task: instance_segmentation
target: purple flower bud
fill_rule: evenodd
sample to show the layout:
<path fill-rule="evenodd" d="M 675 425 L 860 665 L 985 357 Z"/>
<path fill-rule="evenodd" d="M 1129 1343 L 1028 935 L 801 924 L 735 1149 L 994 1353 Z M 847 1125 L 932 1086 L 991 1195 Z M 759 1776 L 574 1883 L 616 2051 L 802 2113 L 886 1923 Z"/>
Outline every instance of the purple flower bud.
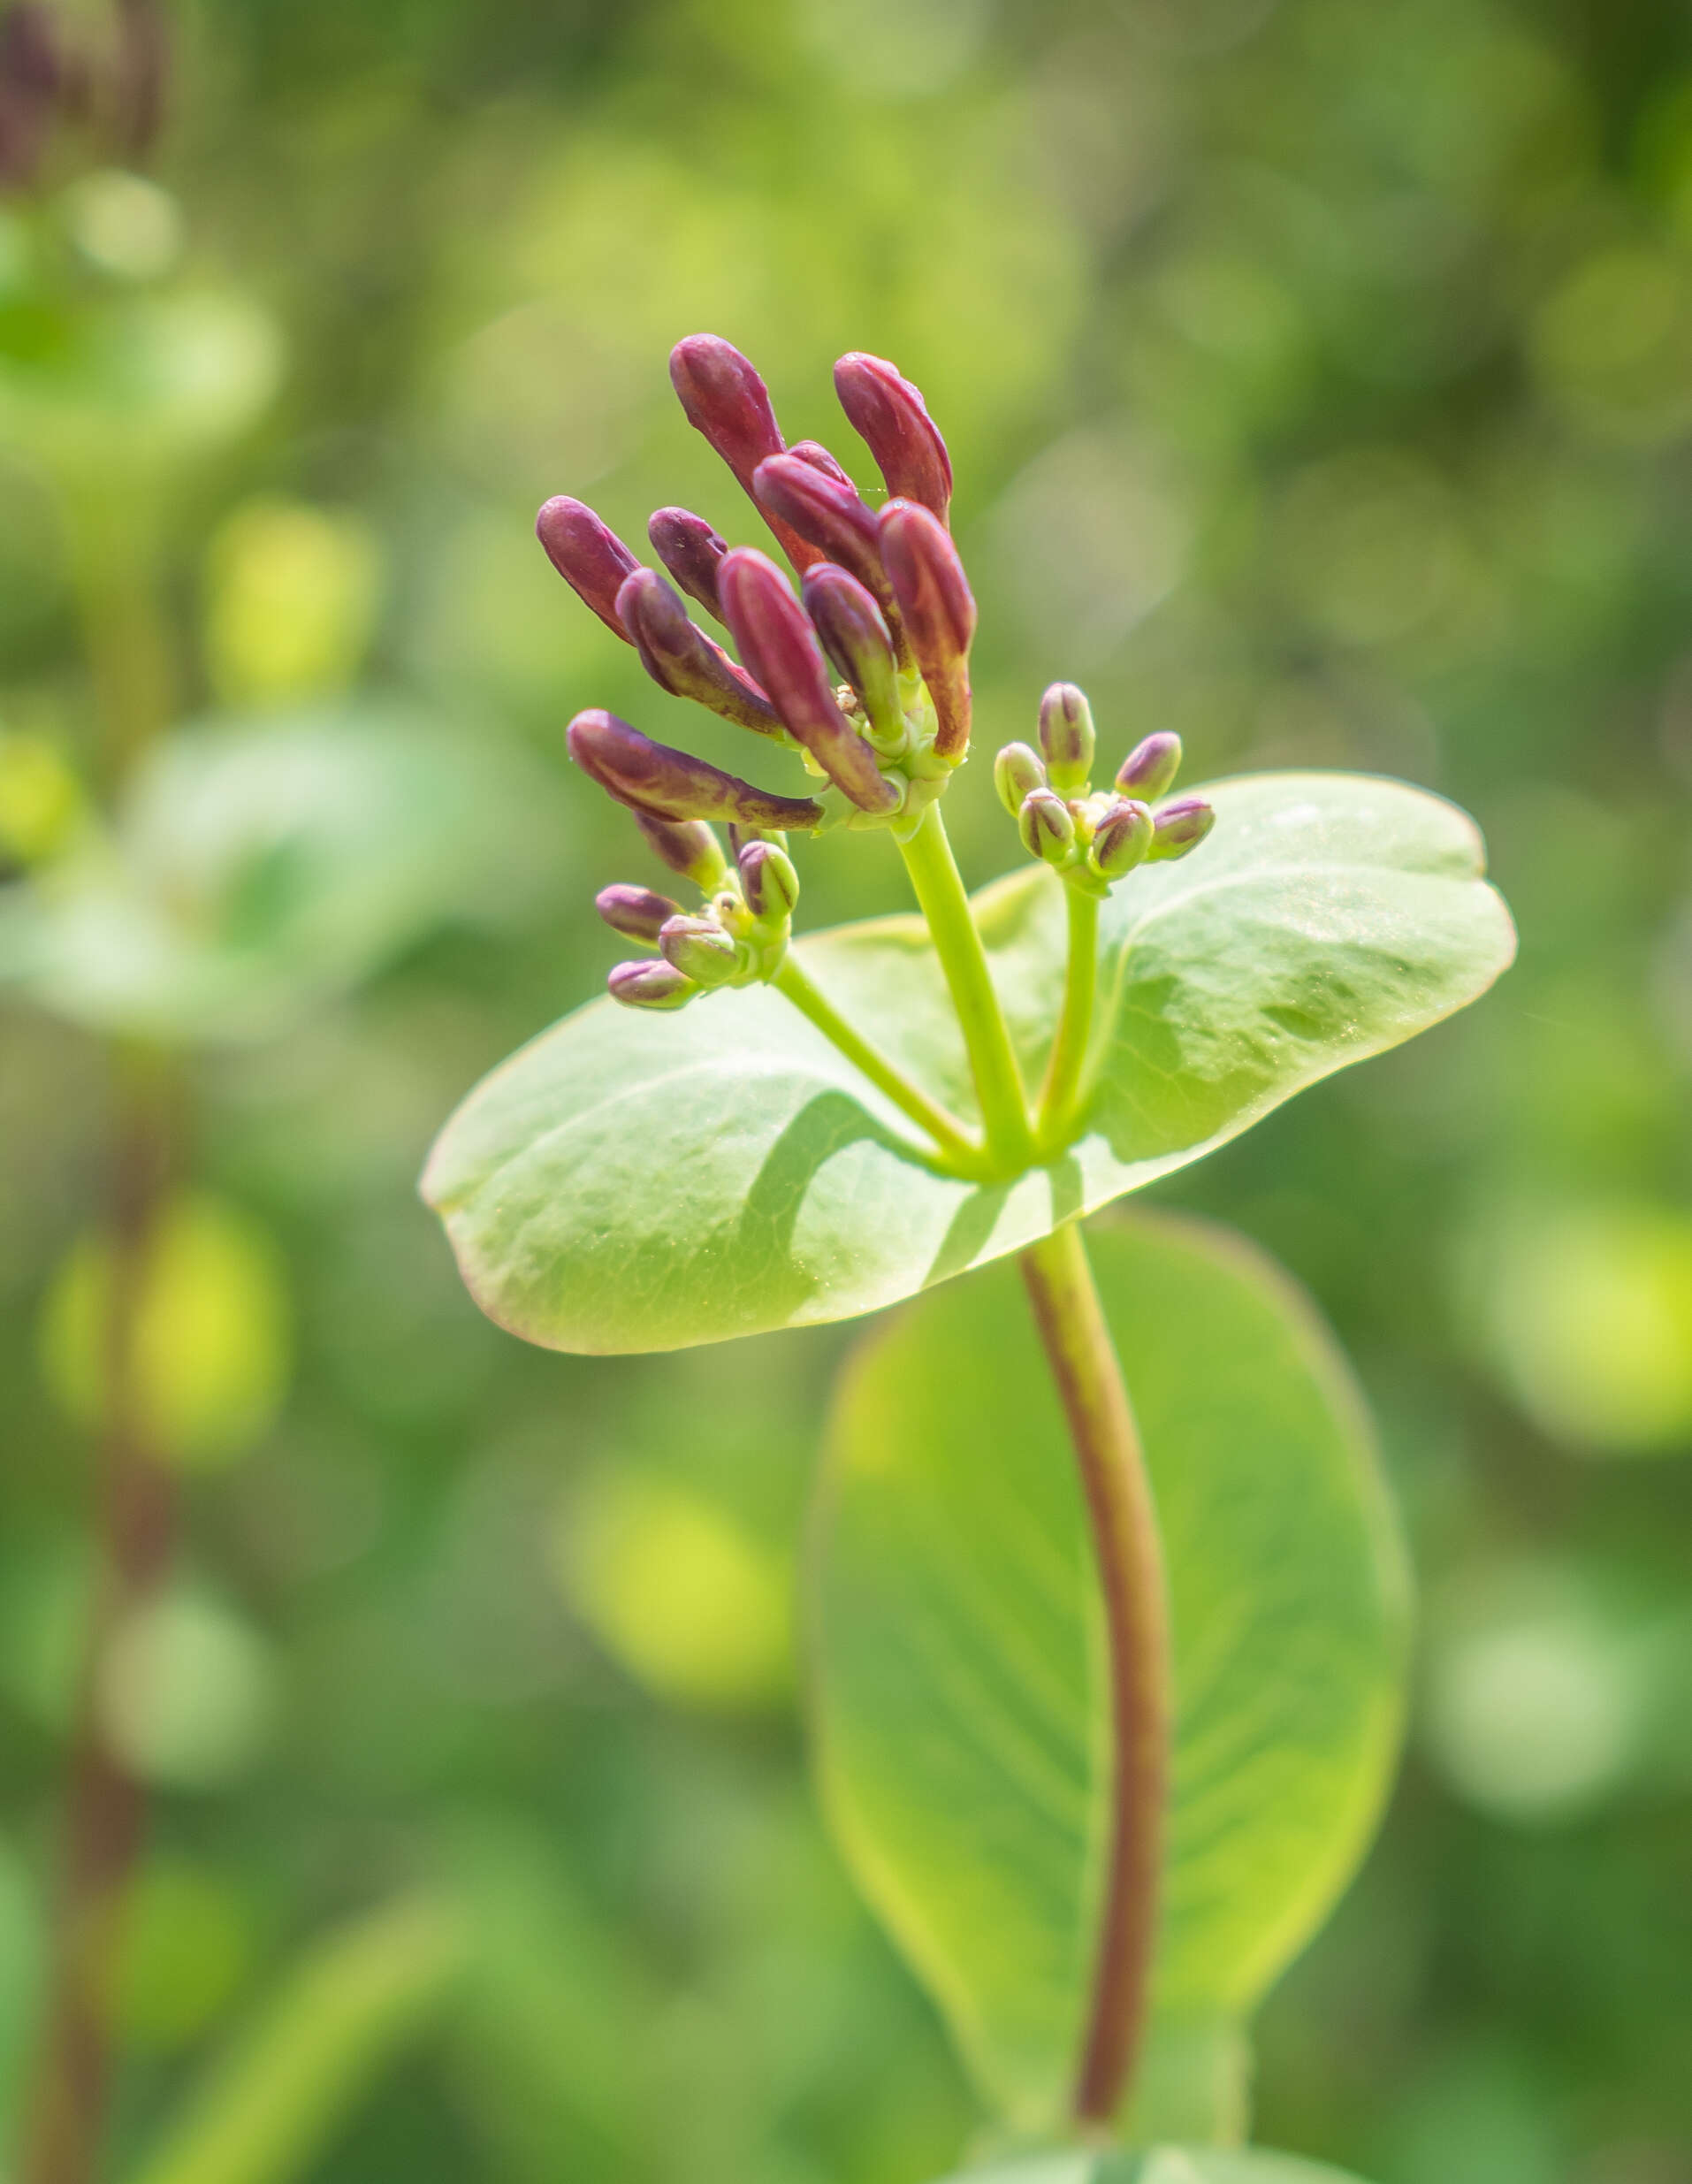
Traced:
<path fill-rule="evenodd" d="M 653 890 L 630 884 L 618 883 L 601 890 L 596 897 L 596 910 L 606 924 L 622 936 L 656 945 L 660 929 L 667 919 L 679 913 L 680 905 L 670 898 Z"/>
<path fill-rule="evenodd" d="M 684 1005 L 701 991 L 698 985 L 667 961 L 648 959 L 618 964 L 608 974 L 606 984 L 611 998 L 626 1007 L 671 1012 Z"/>
<path fill-rule="evenodd" d="M 708 895 L 720 886 L 727 873 L 727 863 L 713 829 L 703 821 L 674 821 L 636 810 L 636 821 L 649 847 L 668 868 L 690 881 Z"/>
<path fill-rule="evenodd" d="M 710 917 L 679 913 L 666 921 L 658 940 L 665 962 L 702 987 L 715 987 L 728 981 L 740 966 L 738 951 L 734 938 Z"/>
<path fill-rule="evenodd" d="M 1095 748 L 1095 736 L 1090 708 L 1084 693 L 1072 683 L 1060 683 L 1050 685 L 1041 699 L 1039 717 L 1039 735 L 1052 784 L 1065 794 L 1084 791 L 1090 777 Z"/>
<path fill-rule="evenodd" d="M 803 440 L 794 444 L 788 453 L 807 463 L 821 475 L 855 493 L 856 487 L 850 476 L 831 452 L 822 444 L 814 440 Z"/>
<path fill-rule="evenodd" d="M 896 656 L 887 623 L 873 595 L 845 569 L 824 561 L 806 571 L 803 583 L 803 604 L 834 667 L 857 693 L 876 734 L 890 739 L 899 737 L 903 727 L 898 691 Z"/>
<path fill-rule="evenodd" d="M 1154 836 L 1147 854 L 1148 861 L 1170 860 L 1187 854 L 1208 835 L 1215 824 L 1216 814 L 1212 806 L 1201 798 L 1189 797 L 1166 806 L 1155 814 Z"/>
<path fill-rule="evenodd" d="M 1154 817 L 1145 803 L 1129 798 L 1113 803 L 1095 829 L 1091 851 L 1094 864 L 1103 877 L 1111 881 L 1123 876 L 1146 859 L 1154 837 Z"/>
<path fill-rule="evenodd" d="M 881 555 L 913 653 L 935 706 L 939 722 L 934 745 L 937 755 L 956 764 L 963 757 L 969 741 L 971 706 L 967 659 L 976 624 L 976 607 L 957 552 L 943 525 L 926 508 L 907 499 L 890 502 L 879 518 Z"/>
<path fill-rule="evenodd" d="M 704 518 L 682 508 L 672 507 L 657 510 L 649 520 L 648 534 L 652 547 L 682 590 L 720 620 L 717 583 L 717 569 L 728 546 Z"/>
<path fill-rule="evenodd" d="M 994 771 L 995 787 L 1002 801 L 1013 819 L 1019 816 L 1024 801 L 1033 790 L 1048 787 L 1046 767 L 1040 757 L 1026 744 L 1016 742 L 1003 747 L 995 757 Z"/>
<path fill-rule="evenodd" d="M 1031 854 L 1054 866 L 1066 862 L 1075 842 L 1074 820 L 1063 798 L 1048 789 L 1036 788 L 1024 799 L 1019 814 L 1019 829 L 1024 845 Z"/>
<path fill-rule="evenodd" d="M 777 845 L 762 840 L 747 843 L 739 852 L 738 867 L 743 899 L 755 918 L 766 923 L 779 923 L 791 917 L 799 896 L 799 878 L 791 859 Z"/>
<path fill-rule="evenodd" d="M 920 392 L 888 361 L 861 353 L 851 353 L 839 359 L 834 375 L 837 395 L 847 416 L 874 456 L 891 496 L 917 501 L 945 523 L 954 481 L 945 442 L 928 414 Z"/>
<path fill-rule="evenodd" d="M 554 568 L 615 635 L 629 638 L 615 607 L 617 593 L 629 575 L 640 566 L 633 554 L 585 503 L 560 494 L 547 500 L 538 512 L 536 532 Z"/>
<path fill-rule="evenodd" d="M 772 561 L 753 548 L 736 548 L 726 557 L 720 572 L 720 590 L 726 616 L 742 657 L 769 696 L 788 729 L 851 800 L 868 813 L 887 813 L 898 807 L 901 791 L 880 774 L 870 749 L 841 710 L 809 621 L 785 579 Z"/>
<path fill-rule="evenodd" d="M 615 599 L 618 618 L 638 650 L 643 665 L 659 686 L 673 694 L 694 699 L 725 718 L 761 735 L 781 737 L 781 723 L 760 690 L 689 617 L 679 596 L 653 569 L 637 569 L 625 580 Z"/>
<path fill-rule="evenodd" d="M 720 336 L 700 334 L 684 338 L 671 353 L 671 379 L 689 420 L 725 461 L 748 494 L 752 494 L 752 477 L 762 460 L 782 452 L 785 445 L 775 419 L 766 385 L 748 360 Z M 801 537 L 766 511 L 781 545 L 800 571 L 819 556 Z"/>
<path fill-rule="evenodd" d="M 615 799 L 636 812 L 667 820 L 697 819 L 742 820 L 756 825 L 810 829 L 820 823 L 824 811 L 815 800 L 789 798 L 765 791 L 702 760 L 651 740 L 603 708 L 579 713 L 568 726 L 568 743 L 572 759 Z"/>
<path fill-rule="evenodd" d="M 754 498 L 769 519 L 788 524 L 815 546 L 812 560 L 826 559 L 847 569 L 878 600 L 891 629 L 895 627 L 893 597 L 883 565 L 876 517 L 848 481 L 831 477 L 795 453 L 773 456 L 759 465 L 754 482 Z"/>
<path fill-rule="evenodd" d="M 1183 755 L 1181 737 L 1171 731 L 1150 734 L 1138 745 L 1118 769 L 1116 785 L 1129 795 L 1154 803 L 1167 792 L 1178 773 Z"/>

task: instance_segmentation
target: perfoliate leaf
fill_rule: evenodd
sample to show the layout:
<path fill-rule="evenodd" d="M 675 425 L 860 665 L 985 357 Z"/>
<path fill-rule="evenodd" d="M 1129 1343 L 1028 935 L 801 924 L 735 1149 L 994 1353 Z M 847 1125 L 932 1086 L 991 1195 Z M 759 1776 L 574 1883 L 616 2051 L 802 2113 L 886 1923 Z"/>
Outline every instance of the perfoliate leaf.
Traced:
<path fill-rule="evenodd" d="M 446 1126 L 423 1180 L 425 1197 L 443 1214 L 468 1287 L 489 1316 L 535 1343 L 584 1353 L 652 1350 L 856 1316 L 1018 1249 L 1059 1224 L 1201 1157 L 1322 1076 L 1408 1038 L 1480 995 L 1512 958 L 1514 935 L 1505 907 L 1482 879 L 1482 844 L 1471 821 L 1444 800 L 1390 781 L 1326 774 L 1242 777 L 1206 790 L 1218 813 L 1215 834 L 1185 861 L 1140 867 L 1105 907 L 1096 1087 L 1072 1146 L 1049 1165 L 988 1187 L 940 1172 L 915 1129 L 784 998 L 766 988 L 724 992 L 661 1019 L 598 1000 L 545 1033 L 484 1081 Z M 799 959 L 830 1000 L 932 1096 L 970 1121 L 976 1112 L 963 1048 L 938 963 L 919 920 L 900 916 L 824 932 L 799 943 Z M 1039 1086 L 1061 1002 L 1065 942 L 1062 882 L 1039 867 L 999 882 L 977 898 L 977 912 L 1030 1090 Z"/>
<path fill-rule="evenodd" d="M 1006 1266 L 926 1296 L 865 1340 L 845 1377 L 831 1427 L 816 1522 L 812 1678 L 820 1782 L 834 1831 L 857 1880 L 944 2012 L 982 2092 L 1013 2131 L 1039 2135 L 1062 2125 L 1076 2071 L 1096 1959 L 1113 1768 L 1101 1601 L 1073 1455 L 1017 1276 Z M 1103 1225 L 1090 1239 L 1096 1278 L 1142 1430 L 1170 1571 L 1178 1714 L 1152 2050 L 1161 2050 L 1124 2121 L 1139 2138 L 1237 2136 L 1244 2120 L 1225 2041 L 1328 1912 L 1372 1831 L 1398 1747 L 1406 1598 L 1402 1558 L 1353 1382 L 1306 1298 L 1244 1241 L 1194 1222 L 1142 1218 Z"/>

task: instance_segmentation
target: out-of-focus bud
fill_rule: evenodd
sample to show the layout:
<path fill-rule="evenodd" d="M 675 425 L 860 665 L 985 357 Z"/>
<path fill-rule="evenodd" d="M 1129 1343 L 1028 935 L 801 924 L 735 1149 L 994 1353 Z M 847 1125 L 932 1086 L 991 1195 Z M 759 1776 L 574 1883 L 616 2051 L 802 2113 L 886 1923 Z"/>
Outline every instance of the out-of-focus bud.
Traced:
<path fill-rule="evenodd" d="M 761 735 L 780 737 L 782 725 L 763 693 L 728 656 L 690 621 L 677 592 L 653 570 L 637 568 L 625 581 L 616 597 L 616 613 L 653 680 L 672 694 L 694 699 L 725 718 Z"/>
<path fill-rule="evenodd" d="M 873 595 L 844 569 L 825 561 L 807 570 L 803 582 L 803 602 L 831 663 L 857 692 L 877 737 L 891 740 L 903 736 L 894 646 L 884 617 Z"/>
<path fill-rule="evenodd" d="M 596 897 L 596 909 L 604 921 L 621 935 L 656 946 L 660 930 L 667 920 L 680 913 L 680 905 L 670 898 L 653 890 L 630 884 L 618 883 L 601 890 Z"/>
<path fill-rule="evenodd" d="M 778 923 L 791 917 L 799 896 L 799 878 L 791 859 L 776 844 L 760 840 L 746 844 L 739 852 L 738 866 L 743 899 L 755 918 L 765 923 Z"/>
<path fill-rule="evenodd" d="M 935 705 L 938 722 L 934 747 L 937 755 L 955 764 L 963 758 L 969 740 L 972 702 L 966 662 L 976 624 L 976 607 L 957 552 L 944 526 L 924 505 L 901 499 L 883 508 L 879 526 L 881 556 L 913 653 Z"/>
<path fill-rule="evenodd" d="M 756 501 L 751 480 L 759 463 L 785 447 L 764 381 L 748 360 L 720 336 L 700 334 L 684 338 L 671 353 L 671 379 L 689 420 L 705 438 Z M 785 552 L 801 571 L 819 556 L 801 536 L 765 510 Z"/>
<path fill-rule="evenodd" d="M 1144 802 L 1124 798 L 1112 805 L 1097 825 L 1091 847 L 1092 859 L 1100 874 L 1108 880 L 1120 878 L 1144 860 L 1151 846 L 1155 830 L 1152 813 Z"/>
<path fill-rule="evenodd" d="M 0 17 L 0 185 L 27 185 L 33 180 L 47 145 L 66 73 L 66 58 L 61 50 L 57 23 L 48 10 L 33 0 L 22 0 Z"/>
<path fill-rule="evenodd" d="M 709 988 L 728 982 L 740 966 L 735 941 L 713 920 L 704 916 L 679 913 L 666 921 L 658 941 L 665 962 L 698 985 Z"/>
<path fill-rule="evenodd" d="M 851 478 L 832 453 L 822 443 L 813 440 L 803 440 L 795 444 L 786 452 L 804 462 L 821 475 L 855 493 L 856 487 Z"/>
<path fill-rule="evenodd" d="M 683 1006 L 701 990 L 697 983 L 666 960 L 629 961 L 614 966 L 607 978 L 607 989 L 612 998 L 626 1007 L 670 1012 Z"/>
<path fill-rule="evenodd" d="M 1074 820 L 1063 798 L 1049 789 L 1036 788 L 1024 799 L 1019 814 L 1019 829 L 1025 847 L 1035 857 L 1055 866 L 1067 861 L 1076 841 Z"/>
<path fill-rule="evenodd" d="M 1048 787 L 1046 767 L 1040 755 L 1025 744 L 1017 741 L 1002 748 L 995 760 L 994 776 L 995 789 L 1004 807 L 1014 819 L 1019 816 L 1024 800 L 1035 790 Z"/>
<path fill-rule="evenodd" d="M 1179 772 L 1183 753 L 1181 737 L 1172 731 L 1160 731 L 1148 736 L 1137 745 L 1117 771 L 1116 785 L 1127 795 L 1154 803 L 1166 793 Z"/>
<path fill-rule="evenodd" d="M 901 791 L 880 772 L 872 751 L 841 710 L 809 621 L 779 569 L 756 549 L 736 548 L 728 554 L 719 576 L 725 615 L 744 662 L 762 685 L 790 732 L 853 802 L 866 812 L 886 814 L 898 807 Z"/>
<path fill-rule="evenodd" d="M 882 564 L 876 517 L 843 475 L 837 480 L 795 453 L 773 456 L 759 465 L 754 482 L 754 498 L 771 521 L 789 525 L 814 546 L 812 561 L 825 558 L 847 569 L 879 600 L 886 615 L 892 614 L 892 596 Z"/>
<path fill-rule="evenodd" d="M 1039 735 L 1052 785 L 1067 795 L 1084 791 L 1090 777 L 1095 750 L 1095 736 L 1090 707 L 1084 693 L 1073 683 L 1059 683 L 1050 686 L 1041 699 L 1039 717 Z"/>
<path fill-rule="evenodd" d="M 683 508 L 670 507 L 655 511 L 648 522 L 648 536 L 653 550 L 682 590 L 720 620 L 716 570 L 728 546 L 705 519 Z"/>
<path fill-rule="evenodd" d="M 859 352 L 842 356 L 835 369 L 835 386 L 845 414 L 871 450 L 892 496 L 915 501 L 929 509 L 943 523 L 947 520 L 953 484 L 952 470 L 944 440 L 927 412 L 921 393 L 887 361 Z"/>
<path fill-rule="evenodd" d="M 1154 835 L 1147 856 L 1149 861 L 1169 860 L 1186 855 L 1208 835 L 1215 824 L 1216 812 L 1204 799 L 1193 796 L 1166 806 L 1155 814 Z"/>
<path fill-rule="evenodd" d="M 636 556 L 588 506 L 570 497 L 560 495 L 548 500 L 540 509 L 536 523 L 537 536 L 556 569 L 603 622 L 620 638 L 630 638 L 617 613 L 616 597 L 624 582 L 639 566 Z"/>
<path fill-rule="evenodd" d="M 580 713 L 569 724 L 567 739 L 571 757 L 614 798 L 634 810 L 667 820 L 705 819 L 737 820 L 779 829 L 812 829 L 823 818 L 822 807 L 813 800 L 790 798 L 769 793 L 690 755 L 654 742 L 602 708 Z"/>
<path fill-rule="evenodd" d="M 688 879 L 706 894 L 713 893 L 721 884 L 728 867 L 714 830 L 705 821 L 675 821 L 637 810 L 635 818 L 646 844 L 669 869 Z"/>

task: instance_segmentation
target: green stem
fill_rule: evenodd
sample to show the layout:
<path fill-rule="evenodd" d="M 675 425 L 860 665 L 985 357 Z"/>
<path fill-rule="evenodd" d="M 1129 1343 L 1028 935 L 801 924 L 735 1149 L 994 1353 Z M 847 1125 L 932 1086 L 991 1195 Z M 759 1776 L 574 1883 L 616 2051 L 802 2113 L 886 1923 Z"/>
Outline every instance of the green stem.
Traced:
<path fill-rule="evenodd" d="M 772 983 L 882 1093 L 934 1141 L 953 1167 L 964 1173 L 980 1172 L 981 1151 L 966 1138 L 960 1126 L 835 1011 L 789 951 Z"/>
<path fill-rule="evenodd" d="M 1034 1163 L 1036 1153 L 1024 1085 L 999 999 L 938 805 L 931 806 L 914 835 L 900 845 L 917 899 L 926 921 L 958 1017 L 983 1119 L 988 1152 L 1005 1171 L 1019 1172 Z"/>
<path fill-rule="evenodd" d="M 1037 1133 L 1042 1151 L 1052 1152 L 1061 1148 L 1083 1074 L 1092 1028 L 1097 980 L 1100 899 L 1081 889 L 1069 885 L 1065 890 L 1068 920 L 1068 950 L 1064 993 L 1060 1017 L 1039 1105 Z"/>
<path fill-rule="evenodd" d="M 1074 2117 L 1083 2126 L 1107 2127 L 1118 2113 L 1129 2089 L 1145 2028 L 1149 1978 L 1156 1936 L 1172 1708 L 1172 1674 L 1167 1590 L 1154 1501 L 1132 1413 L 1078 1225 L 1071 1223 L 1024 1250 L 1019 1262 L 1076 1451 L 1088 1509 L 1104 1608 L 1109 1666 L 1114 1767 L 1113 1802 L 1091 2004 L 1073 2095 Z"/>

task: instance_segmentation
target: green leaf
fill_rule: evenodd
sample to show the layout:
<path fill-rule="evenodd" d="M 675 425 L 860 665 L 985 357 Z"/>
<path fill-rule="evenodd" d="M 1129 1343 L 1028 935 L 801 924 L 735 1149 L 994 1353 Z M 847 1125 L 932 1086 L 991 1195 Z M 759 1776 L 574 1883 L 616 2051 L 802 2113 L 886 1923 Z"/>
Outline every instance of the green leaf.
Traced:
<path fill-rule="evenodd" d="M 393 706 L 363 703 L 186 729 L 168 738 L 143 762 L 110 844 L 96 844 L 10 894 L 0 909 L 0 973 L 62 1014 L 92 1027 L 170 1041 L 237 1042 L 276 1035 L 316 1002 L 351 988 L 423 934 L 454 917 L 503 915 L 533 889 L 556 847 L 541 842 L 545 784 L 515 755 L 476 752 L 430 722 Z"/>
<path fill-rule="evenodd" d="M 1360 2184 L 1356 2179 L 1330 2166 L 1257 2149 L 1220 2150 L 1203 2147 L 1157 2146 L 1132 2152 L 1102 2153 L 1078 2151 L 1045 2156 L 960 2173 L 944 2184 Z"/>
<path fill-rule="evenodd" d="M 465 1946 L 458 1917 L 436 1901 L 415 1900 L 386 1906 L 320 1942 L 293 1970 L 257 2021 L 216 2064 L 152 2155 L 133 2175 L 133 2184 L 278 2184 L 306 2171 L 344 2117 L 460 1973 Z"/>
<path fill-rule="evenodd" d="M 595 1001 L 541 1035 L 473 1091 L 438 1140 L 422 1187 L 445 1219 L 467 1284 L 489 1316 L 536 1343 L 586 1353 L 659 1349 L 859 1315 L 1018 1249 L 1056 1225 L 1201 1157 L 1324 1074 L 1406 1039 L 1480 995 L 1512 958 L 1514 935 L 1502 902 L 1481 879 L 1482 845 L 1471 821 L 1444 801 L 1386 780 L 1284 774 L 1216 784 L 1216 833 L 1187 860 L 1141 868 L 1115 891 L 1103 919 L 1104 1075 L 1078 1141 L 1061 1159 L 1005 1185 L 976 1186 L 938 1171 L 907 1122 L 780 995 L 762 988 L 719 993 L 677 1015 L 652 1016 Z M 800 959 L 831 1000 L 929 1092 L 964 1118 L 975 1114 L 966 1064 L 939 967 L 920 920 L 902 916 L 821 933 L 799 944 Z M 1028 1084 L 1039 1084 L 1061 998 L 1064 943 L 1062 883 L 1041 866 L 989 887 L 976 905 Z"/>
<path fill-rule="evenodd" d="M 1111 1767 L 1101 1608 L 1073 1457 L 1016 1271 L 1003 1267 L 926 1296 L 864 1340 L 843 1381 L 829 1438 L 815 1530 L 814 1715 L 820 1781 L 831 1824 L 856 1878 L 940 2005 L 984 2094 L 1013 2130 L 1037 2134 L 1061 2125 L 1075 2070 L 1094 1963 Z M 1307 1300 L 1242 1239 L 1186 1220 L 1140 1218 L 1108 1224 L 1090 1238 L 1097 1280 L 1140 1422 L 1169 1562 L 1178 1713 L 1153 2048 L 1205 2065 L 1204 2027 L 1239 2026 L 1332 1905 L 1373 1830 L 1399 1745 L 1406 1597 L 1403 1559 L 1353 1379 Z M 1132 2137 L 1193 2136 L 1193 2093 L 1165 2069 L 1127 2119 Z M 1239 2130 L 1224 2101 L 1201 2119 L 1205 2137 Z"/>

